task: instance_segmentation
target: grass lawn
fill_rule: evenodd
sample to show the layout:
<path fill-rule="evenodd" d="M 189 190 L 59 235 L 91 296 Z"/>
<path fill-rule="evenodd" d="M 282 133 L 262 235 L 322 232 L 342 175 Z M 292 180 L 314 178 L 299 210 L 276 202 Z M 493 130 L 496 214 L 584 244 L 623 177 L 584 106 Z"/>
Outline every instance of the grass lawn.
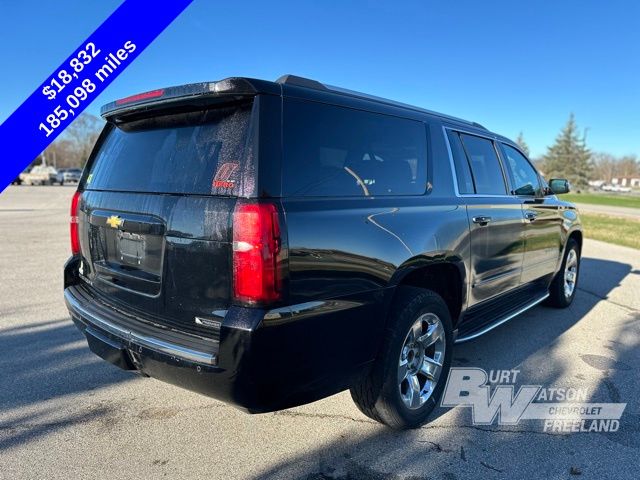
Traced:
<path fill-rule="evenodd" d="M 612 217 L 604 215 L 590 214 L 581 214 L 580 217 L 582 219 L 585 237 L 629 247 L 640 249 L 640 221 L 632 219 Z"/>
<path fill-rule="evenodd" d="M 598 194 L 589 193 L 581 194 L 570 193 L 557 196 L 561 199 L 572 202 L 578 203 L 625 207 L 640 208 L 640 196 L 622 195 Z"/>

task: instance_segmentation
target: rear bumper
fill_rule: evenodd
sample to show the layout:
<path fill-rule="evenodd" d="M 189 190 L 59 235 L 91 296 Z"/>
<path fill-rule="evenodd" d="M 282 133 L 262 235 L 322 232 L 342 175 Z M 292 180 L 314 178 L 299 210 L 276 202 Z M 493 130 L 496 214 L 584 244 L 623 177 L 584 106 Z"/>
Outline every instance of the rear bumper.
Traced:
<path fill-rule="evenodd" d="M 184 340 L 180 343 L 145 332 L 140 329 L 131 328 L 109 318 L 110 314 L 83 304 L 83 298 L 78 294 L 78 290 L 72 287 L 65 290 L 64 294 L 65 302 L 76 324 L 80 323 L 84 330 L 88 327 L 101 335 L 105 334 L 119 343 L 123 348 L 134 352 L 144 348 L 155 351 L 170 357 L 177 358 L 190 362 L 213 366 L 217 364 L 217 356 L 218 342 L 211 342 L 211 347 L 200 350 L 187 346 L 188 337 L 182 336 Z"/>
<path fill-rule="evenodd" d="M 219 342 L 143 324 L 132 325 L 130 319 L 125 322 L 120 313 L 90 301 L 82 292 L 84 287 L 72 285 L 65 288 L 64 297 L 73 321 L 87 338 L 90 349 L 105 360 L 123 369 L 136 371 L 155 378 L 220 400 L 252 413 L 268 412 L 311 402 L 346 389 L 368 368 L 375 349 L 374 340 L 368 345 L 357 342 L 363 328 L 361 321 L 372 322 L 375 307 L 369 302 L 316 302 L 298 310 L 291 308 L 268 311 L 252 308 L 233 307 L 227 311 L 222 323 Z"/>
<path fill-rule="evenodd" d="M 198 347 L 185 345 L 184 336 L 179 336 L 178 340 L 172 341 L 167 338 L 167 332 L 158 330 L 154 335 L 147 326 L 142 324 L 136 329 L 117 319 L 117 313 L 105 311 L 95 304 L 88 301 L 81 288 L 71 286 L 64 290 L 65 302 L 74 323 L 85 334 L 90 350 L 105 360 L 125 370 L 131 370 L 226 402 L 248 410 L 261 411 L 258 407 L 242 401 L 242 397 L 238 394 L 238 390 L 247 387 L 232 379 L 229 370 L 217 366 L 218 342 L 210 342 L 209 348 L 205 348 L 206 342 L 197 341 Z"/>

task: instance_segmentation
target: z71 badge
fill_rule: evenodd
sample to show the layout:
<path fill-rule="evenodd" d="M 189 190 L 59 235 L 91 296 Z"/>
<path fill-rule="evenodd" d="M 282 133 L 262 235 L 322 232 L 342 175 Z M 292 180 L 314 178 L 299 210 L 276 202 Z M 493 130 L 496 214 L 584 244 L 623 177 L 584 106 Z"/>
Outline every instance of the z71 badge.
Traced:
<path fill-rule="evenodd" d="M 224 163 L 219 166 L 214 177 L 213 184 L 213 188 L 233 188 L 235 185 L 235 181 L 231 180 L 232 175 L 238 169 L 238 164 L 234 163 Z"/>

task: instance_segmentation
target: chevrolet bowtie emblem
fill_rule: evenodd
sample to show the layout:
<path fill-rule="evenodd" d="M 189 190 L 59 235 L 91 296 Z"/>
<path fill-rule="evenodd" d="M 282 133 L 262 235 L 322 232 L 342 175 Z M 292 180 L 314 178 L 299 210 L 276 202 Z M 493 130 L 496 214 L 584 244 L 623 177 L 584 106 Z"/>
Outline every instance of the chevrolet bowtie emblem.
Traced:
<path fill-rule="evenodd" d="M 117 228 L 123 225 L 124 224 L 124 220 L 117 216 L 110 216 L 106 221 L 106 222 L 109 226 L 113 228 Z"/>

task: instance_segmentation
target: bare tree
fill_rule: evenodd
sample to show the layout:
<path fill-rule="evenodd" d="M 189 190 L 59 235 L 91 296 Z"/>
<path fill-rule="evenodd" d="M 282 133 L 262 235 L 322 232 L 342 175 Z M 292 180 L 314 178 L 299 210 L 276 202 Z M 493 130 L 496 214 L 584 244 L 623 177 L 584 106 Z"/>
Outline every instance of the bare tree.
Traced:
<path fill-rule="evenodd" d="M 636 155 L 630 156 L 625 156 L 619 159 L 617 166 L 616 172 L 616 176 L 621 177 L 636 177 L 640 176 L 640 167 Z"/>
<path fill-rule="evenodd" d="M 603 180 L 610 184 L 613 178 L 640 177 L 640 164 L 636 155 L 631 155 L 620 157 L 616 157 L 607 153 L 598 153 L 594 155 L 594 170 L 592 176 L 594 180 Z"/>
<path fill-rule="evenodd" d="M 613 155 L 606 153 L 600 152 L 593 155 L 594 167 L 592 174 L 593 180 L 602 180 L 609 184 L 616 175 L 616 169 L 617 159 Z"/>
<path fill-rule="evenodd" d="M 76 167 L 82 168 L 87 160 L 104 124 L 101 119 L 93 115 L 87 113 L 83 113 L 45 150 L 44 157 L 47 164 L 54 165 L 60 168 Z M 41 163 L 40 158 L 36 158 L 32 164 L 37 164 Z"/>

